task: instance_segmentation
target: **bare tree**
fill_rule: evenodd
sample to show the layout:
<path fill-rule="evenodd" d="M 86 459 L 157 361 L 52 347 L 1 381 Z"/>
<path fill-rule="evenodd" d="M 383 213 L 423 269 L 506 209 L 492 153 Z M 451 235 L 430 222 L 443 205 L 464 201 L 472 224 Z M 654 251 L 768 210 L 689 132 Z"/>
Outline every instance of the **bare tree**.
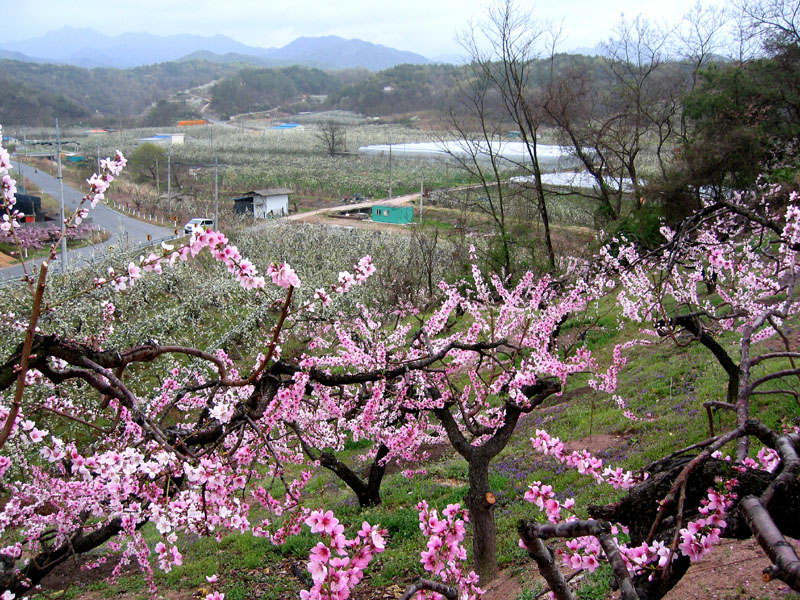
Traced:
<path fill-rule="evenodd" d="M 683 18 L 677 30 L 677 55 L 691 67 L 691 81 L 686 93 L 690 93 L 697 89 L 702 69 L 706 67 L 716 54 L 722 53 L 725 45 L 724 30 L 729 21 L 729 14 L 726 9 L 715 6 L 704 6 L 698 1 Z M 678 134 L 683 141 L 687 140 L 688 132 L 687 121 L 685 113 L 681 106 L 680 117 L 680 126 Z"/>
<path fill-rule="evenodd" d="M 469 202 L 469 192 L 464 207 L 485 214 L 494 228 L 497 251 L 490 256 L 491 267 L 499 272 L 510 273 L 513 267 L 509 221 L 510 200 L 503 182 L 503 160 L 497 146 L 497 140 L 502 138 L 503 125 L 492 116 L 499 114 L 498 109 L 497 95 L 480 72 L 476 72 L 468 81 L 459 83 L 459 107 L 450 109 L 451 128 L 461 141 L 458 148 L 451 152 L 452 159 L 473 178 L 478 180 L 483 195 L 476 202 Z M 471 116 L 468 120 L 463 117 L 465 111 Z"/>
<path fill-rule="evenodd" d="M 740 0 L 735 4 L 743 30 L 751 37 L 761 40 L 768 49 L 770 45 L 800 44 L 800 0 Z"/>
<path fill-rule="evenodd" d="M 596 185 L 589 193 L 579 192 L 598 200 L 598 212 L 606 218 L 615 219 L 620 215 L 623 190 L 622 178 L 605 141 L 611 126 L 606 117 L 609 113 L 604 104 L 602 91 L 605 84 L 598 81 L 590 67 L 583 65 L 575 65 L 551 80 L 543 105 L 553 123 L 558 127 L 561 143 L 570 148 L 572 153 L 580 162 L 585 171 L 592 176 Z"/>
<path fill-rule="evenodd" d="M 663 175 L 670 155 L 667 151 L 677 131 L 686 76 L 680 67 L 666 59 L 672 32 L 652 25 L 640 16 L 631 22 L 622 20 L 615 29 L 613 37 L 604 44 L 605 57 L 603 65 L 576 63 L 552 76 L 543 105 L 549 117 L 559 129 L 561 142 L 569 147 L 584 169 L 593 179 L 593 190 L 579 192 L 598 201 L 598 217 L 614 220 L 622 216 L 623 198 L 630 193 L 640 207 L 642 196 L 642 165 L 653 151 L 656 165 Z"/>
<path fill-rule="evenodd" d="M 487 19 L 461 37 L 460 42 L 472 58 L 470 74 L 473 97 L 470 101 L 480 127 L 481 140 L 475 147 L 474 157 L 483 154 L 481 163 L 472 161 L 480 175 L 484 174 L 479 164 L 490 163 L 490 180 L 499 200 L 496 206 L 489 206 L 497 224 L 501 224 L 500 236 L 507 235 L 505 207 L 502 197 L 499 169 L 505 159 L 495 153 L 504 125 L 513 126 L 524 144 L 526 159 L 515 166 L 530 175 L 534 192 L 533 200 L 542 223 L 550 269 L 555 269 L 555 255 L 551 238 L 550 224 L 539 156 L 538 140 L 546 114 L 542 109 L 538 90 L 535 85 L 533 74 L 539 60 L 545 56 L 552 56 L 560 32 L 543 23 L 534 21 L 530 14 L 521 9 L 511 0 L 505 1 L 489 9 Z M 497 116 L 486 111 L 491 101 L 503 111 Z M 508 244 L 503 241 L 503 248 L 508 252 Z M 486 194 L 492 202 L 492 194 Z"/>
<path fill-rule="evenodd" d="M 663 89 L 659 81 L 666 65 L 666 48 L 671 32 L 655 26 L 642 17 L 638 17 L 629 23 L 623 19 L 615 29 L 614 35 L 604 46 L 609 71 L 614 79 L 607 98 L 613 118 L 609 121 L 608 134 L 606 138 L 609 152 L 614 155 L 622 170 L 629 179 L 634 197 L 639 201 L 641 197 L 640 188 L 641 174 L 639 168 L 640 160 L 648 135 L 662 118 L 654 116 L 659 113 L 658 107 Z M 658 146 L 663 147 L 664 139 Z"/>
<path fill-rule="evenodd" d="M 315 137 L 321 142 L 326 152 L 329 156 L 333 156 L 338 153 L 346 150 L 345 144 L 346 138 L 346 129 L 343 124 L 334 120 L 329 120 L 320 124 L 319 130 L 314 133 Z"/>

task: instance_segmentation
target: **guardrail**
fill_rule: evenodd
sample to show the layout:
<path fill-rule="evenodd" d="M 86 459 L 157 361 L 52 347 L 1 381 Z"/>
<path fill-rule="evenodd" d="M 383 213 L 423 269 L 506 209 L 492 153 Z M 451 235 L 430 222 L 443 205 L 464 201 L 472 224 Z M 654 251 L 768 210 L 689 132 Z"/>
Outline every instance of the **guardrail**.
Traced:
<path fill-rule="evenodd" d="M 126 248 L 104 246 L 98 249 L 98 253 L 92 252 L 90 256 L 78 256 L 77 260 L 74 258 L 69 263 L 67 271 L 70 272 L 82 271 L 96 266 L 109 258 L 110 253 L 116 250 L 121 251 L 125 254 L 135 254 L 140 252 L 145 249 L 154 247 L 162 242 L 173 240 L 184 236 L 180 235 L 171 235 L 155 240 L 148 240 Z M 22 276 L 0 279 L 0 288 L 24 283 Z M 37 267 L 45 258 L 35 260 L 33 266 Z M 34 275 L 39 269 L 35 268 L 31 270 Z M 74 251 L 72 251 L 70 257 L 75 257 Z M 12 265 L 7 268 L 12 268 L 18 265 Z M 0 270 L 0 278 L 2 275 L 2 270 Z"/>

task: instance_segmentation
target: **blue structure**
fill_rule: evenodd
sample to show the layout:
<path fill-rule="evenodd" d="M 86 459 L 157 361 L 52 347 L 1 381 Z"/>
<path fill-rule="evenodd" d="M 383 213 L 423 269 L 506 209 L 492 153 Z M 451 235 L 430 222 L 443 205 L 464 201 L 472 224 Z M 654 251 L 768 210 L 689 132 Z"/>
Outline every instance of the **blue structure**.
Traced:
<path fill-rule="evenodd" d="M 397 224 L 408 224 L 413 222 L 413 207 L 386 206 L 376 205 L 372 207 L 372 220 L 376 222 L 381 222 Z"/>

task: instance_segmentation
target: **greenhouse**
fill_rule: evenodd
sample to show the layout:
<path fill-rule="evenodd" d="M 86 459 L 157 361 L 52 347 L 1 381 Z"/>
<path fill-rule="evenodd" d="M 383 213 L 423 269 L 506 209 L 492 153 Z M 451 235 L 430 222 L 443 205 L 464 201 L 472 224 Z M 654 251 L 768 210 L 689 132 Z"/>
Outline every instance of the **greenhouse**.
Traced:
<path fill-rule="evenodd" d="M 366 156 L 389 157 L 390 153 L 395 158 L 467 160 L 472 160 L 472 156 L 482 162 L 488 162 L 491 156 L 499 157 L 509 167 L 531 163 L 526 143 L 517 141 L 497 141 L 489 143 L 476 141 L 459 140 L 426 142 L 372 145 L 359 147 L 359 154 Z M 579 167 L 579 161 L 564 146 L 538 144 L 537 153 L 540 166 L 544 171 L 561 171 Z"/>

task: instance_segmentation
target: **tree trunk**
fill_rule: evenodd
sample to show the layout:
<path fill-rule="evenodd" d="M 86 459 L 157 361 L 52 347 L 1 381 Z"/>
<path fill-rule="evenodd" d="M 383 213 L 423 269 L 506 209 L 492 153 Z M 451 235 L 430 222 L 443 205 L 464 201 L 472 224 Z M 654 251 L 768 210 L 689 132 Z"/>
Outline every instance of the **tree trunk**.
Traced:
<path fill-rule="evenodd" d="M 382 443 L 378 449 L 376 456 L 371 466 L 367 477 L 366 496 L 367 504 L 362 503 L 359 497 L 360 507 L 376 506 L 381 504 L 380 489 L 381 483 L 386 471 L 386 465 L 380 462 L 389 454 L 389 449 Z"/>
<path fill-rule="evenodd" d="M 466 501 L 473 530 L 473 556 L 475 570 L 480 578 L 480 584 L 484 586 L 497 576 L 498 570 L 496 555 L 496 531 L 493 512 L 495 504 L 495 498 L 489 486 L 488 470 L 490 459 L 477 453 L 469 463 L 469 476 L 470 488 L 466 497 Z"/>
<path fill-rule="evenodd" d="M 385 466 L 379 466 L 377 457 L 371 466 L 368 478 L 366 482 L 354 471 L 348 466 L 342 462 L 332 453 L 327 451 L 319 453 L 319 460 L 321 465 L 336 474 L 356 495 L 361 509 L 381 504 L 380 487 L 385 470 Z M 379 448 L 379 454 L 384 447 Z M 387 453 L 387 449 L 383 456 Z"/>

